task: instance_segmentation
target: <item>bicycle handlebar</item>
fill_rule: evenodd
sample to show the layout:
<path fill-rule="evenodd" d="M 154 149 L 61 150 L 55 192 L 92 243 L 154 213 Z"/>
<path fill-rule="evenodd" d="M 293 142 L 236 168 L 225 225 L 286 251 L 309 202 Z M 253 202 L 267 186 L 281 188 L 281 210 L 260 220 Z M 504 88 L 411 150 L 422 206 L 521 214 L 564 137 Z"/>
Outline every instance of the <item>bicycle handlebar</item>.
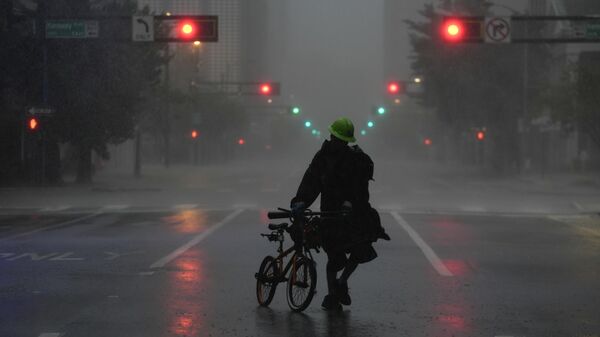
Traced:
<path fill-rule="evenodd" d="M 303 214 L 304 217 L 311 216 L 332 217 L 336 217 L 346 215 L 350 213 L 350 211 L 336 211 L 314 212 L 309 210 L 305 210 Z M 289 210 L 278 208 L 279 211 L 268 212 L 268 219 L 279 219 L 288 218 L 292 217 L 292 212 Z"/>

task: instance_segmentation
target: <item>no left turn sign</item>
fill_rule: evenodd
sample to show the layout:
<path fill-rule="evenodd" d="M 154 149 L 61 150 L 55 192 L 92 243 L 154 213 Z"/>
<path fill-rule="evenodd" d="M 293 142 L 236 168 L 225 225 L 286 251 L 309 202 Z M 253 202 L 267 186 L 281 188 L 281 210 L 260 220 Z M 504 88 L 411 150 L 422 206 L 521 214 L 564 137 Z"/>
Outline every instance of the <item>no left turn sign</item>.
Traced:
<path fill-rule="evenodd" d="M 484 39 L 486 43 L 511 43 L 511 21 L 510 17 L 486 17 L 484 22 L 485 32 L 485 37 Z"/>

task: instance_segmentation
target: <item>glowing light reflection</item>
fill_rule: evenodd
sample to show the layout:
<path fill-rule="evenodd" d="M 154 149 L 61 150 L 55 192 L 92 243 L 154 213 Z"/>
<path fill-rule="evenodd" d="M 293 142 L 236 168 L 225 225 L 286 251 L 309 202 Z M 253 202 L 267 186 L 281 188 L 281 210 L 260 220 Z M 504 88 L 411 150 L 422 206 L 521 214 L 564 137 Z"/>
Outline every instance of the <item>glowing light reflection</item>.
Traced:
<path fill-rule="evenodd" d="M 190 209 L 186 210 L 182 210 L 174 215 L 162 219 L 169 225 L 173 225 L 176 231 L 180 233 L 197 233 L 201 231 L 206 228 L 207 216 L 205 212 L 199 209 Z"/>

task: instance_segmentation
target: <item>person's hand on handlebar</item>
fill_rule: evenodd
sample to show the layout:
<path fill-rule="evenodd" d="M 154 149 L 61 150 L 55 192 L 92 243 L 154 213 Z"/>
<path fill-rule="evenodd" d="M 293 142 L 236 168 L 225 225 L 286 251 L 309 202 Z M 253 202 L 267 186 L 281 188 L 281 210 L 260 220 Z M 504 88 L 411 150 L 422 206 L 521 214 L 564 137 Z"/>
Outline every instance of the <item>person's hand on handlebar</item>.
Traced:
<path fill-rule="evenodd" d="M 306 206 L 304 202 L 294 202 L 291 206 L 292 217 L 297 217 L 302 216 L 303 213 L 306 208 Z"/>

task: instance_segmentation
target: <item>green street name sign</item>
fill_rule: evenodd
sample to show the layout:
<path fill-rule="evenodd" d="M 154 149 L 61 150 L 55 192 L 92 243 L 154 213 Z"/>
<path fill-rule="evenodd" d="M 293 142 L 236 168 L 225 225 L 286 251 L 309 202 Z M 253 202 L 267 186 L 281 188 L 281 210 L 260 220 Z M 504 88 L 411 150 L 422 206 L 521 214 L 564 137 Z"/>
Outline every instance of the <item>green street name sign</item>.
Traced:
<path fill-rule="evenodd" d="M 72 38 L 78 39 L 79 38 L 97 38 L 99 35 L 99 26 L 98 21 L 90 20 L 52 20 L 46 22 L 46 38 L 52 39 L 53 38 L 63 38 L 67 39 Z"/>
<path fill-rule="evenodd" d="M 586 30 L 585 35 L 587 38 L 600 38 L 600 24 L 591 24 L 586 26 Z"/>

